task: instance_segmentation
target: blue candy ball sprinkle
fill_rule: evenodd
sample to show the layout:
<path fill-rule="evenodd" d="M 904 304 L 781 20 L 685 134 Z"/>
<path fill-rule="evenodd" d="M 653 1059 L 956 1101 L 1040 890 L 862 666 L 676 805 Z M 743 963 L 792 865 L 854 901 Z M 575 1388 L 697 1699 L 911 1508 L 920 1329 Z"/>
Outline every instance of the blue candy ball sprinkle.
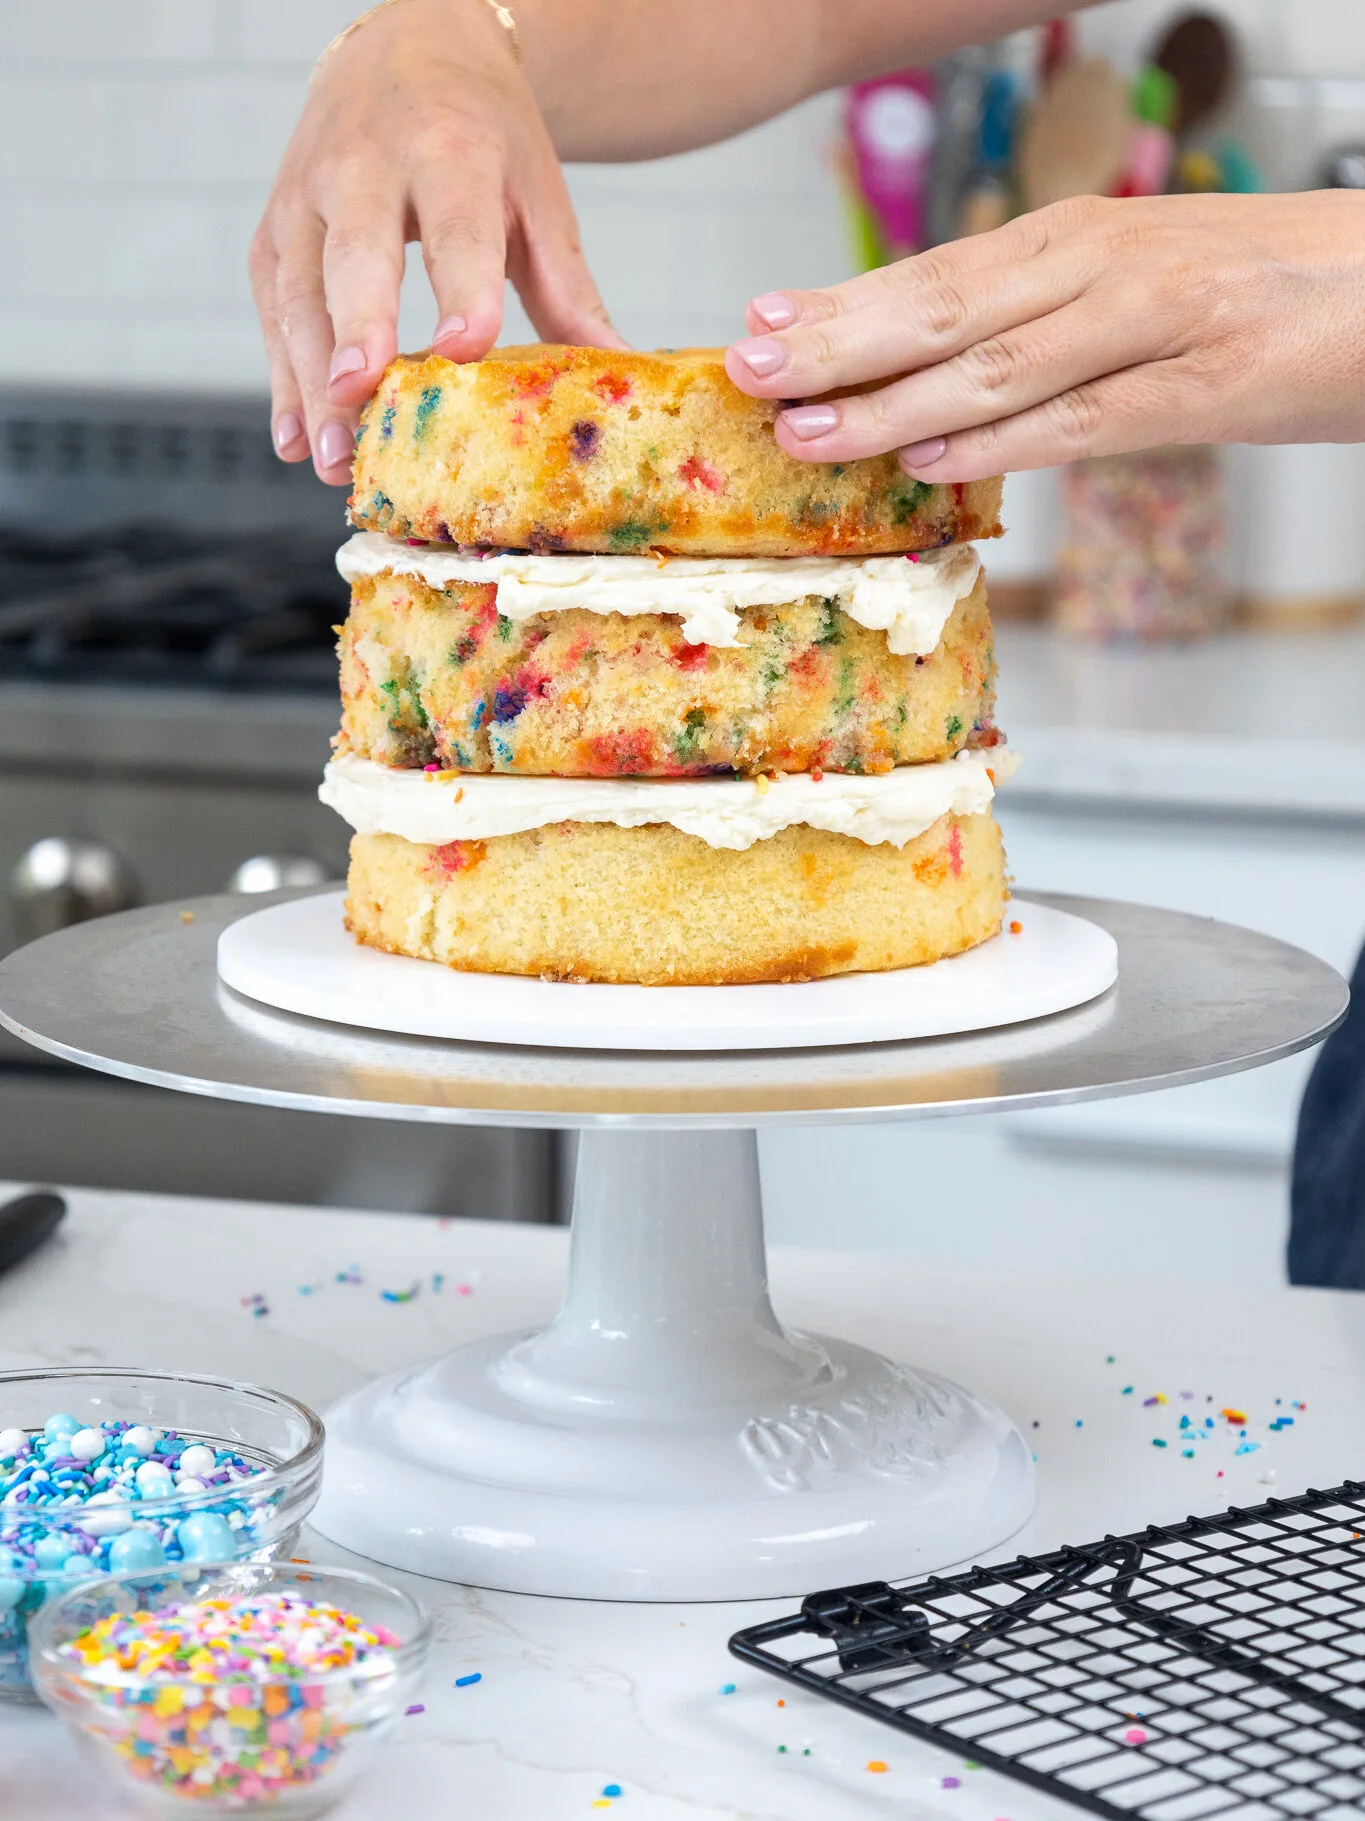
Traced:
<path fill-rule="evenodd" d="M 192 1514 L 176 1526 L 176 1536 L 186 1561 L 206 1562 L 227 1559 L 236 1554 L 237 1546 L 233 1531 L 225 1518 L 215 1512 L 201 1511 Z"/>
<path fill-rule="evenodd" d="M 149 1530 L 133 1529 L 116 1536 L 109 1545 L 109 1571 L 116 1574 L 159 1568 L 165 1565 L 165 1551 L 160 1541 Z"/>

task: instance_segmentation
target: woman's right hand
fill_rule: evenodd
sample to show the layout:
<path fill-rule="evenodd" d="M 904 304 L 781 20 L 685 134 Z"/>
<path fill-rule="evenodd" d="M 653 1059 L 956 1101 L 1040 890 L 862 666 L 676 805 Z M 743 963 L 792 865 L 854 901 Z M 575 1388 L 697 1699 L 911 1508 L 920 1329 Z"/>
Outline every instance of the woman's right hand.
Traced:
<path fill-rule="evenodd" d="M 313 458 L 319 477 L 335 486 L 349 483 L 355 424 L 397 347 L 397 318 L 406 242 L 419 239 L 439 311 L 432 349 L 457 361 L 478 359 L 495 343 L 500 329 L 505 277 L 511 278 L 538 333 L 546 340 L 620 347 L 583 256 L 573 209 L 553 145 L 509 34 L 486 0 L 396 0 L 370 18 L 322 58 L 251 248 L 251 277 L 270 361 L 273 443 L 284 461 Z"/>

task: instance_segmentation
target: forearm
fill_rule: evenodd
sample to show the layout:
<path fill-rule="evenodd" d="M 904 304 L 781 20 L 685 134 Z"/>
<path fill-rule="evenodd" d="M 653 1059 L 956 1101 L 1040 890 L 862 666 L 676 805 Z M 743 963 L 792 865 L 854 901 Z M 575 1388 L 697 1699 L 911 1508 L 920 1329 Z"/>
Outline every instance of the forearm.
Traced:
<path fill-rule="evenodd" d="M 528 76 L 561 157 L 567 160 L 617 161 L 652 157 L 721 140 L 827 88 L 933 59 L 965 43 L 985 42 L 1056 13 L 1054 0 L 681 0 L 513 0 Z"/>

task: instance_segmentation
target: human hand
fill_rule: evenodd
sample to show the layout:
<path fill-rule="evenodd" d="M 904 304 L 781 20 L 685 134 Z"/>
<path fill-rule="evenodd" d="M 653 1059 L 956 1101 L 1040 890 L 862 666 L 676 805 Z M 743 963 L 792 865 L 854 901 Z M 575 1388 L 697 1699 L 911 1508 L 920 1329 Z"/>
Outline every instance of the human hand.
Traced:
<path fill-rule="evenodd" d="M 726 353 L 730 376 L 747 394 L 796 401 L 776 420 L 778 444 L 801 460 L 835 462 L 900 450 L 901 467 L 919 479 L 952 483 L 1168 443 L 1365 441 L 1365 195 L 1334 191 L 1286 196 L 1188 196 L 1116 201 L 1085 197 L 1027 215 L 994 232 L 955 242 L 826 290 L 767 294 L 749 303 L 750 336 Z"/>
<path fill-rule="evenodd" d="M 497 341 L 506 275 L 513 281 L 539 334 L 550 340 L 601 346 L 623 345 L 611 326 L 579 246 L 577 226 L 556 153 L 509 36 L 485 0 L 404 0 L 379 12 L 322 58 L 251 249 L 251 276 L 270 361 L 274 447 L 286 462 L 312 458 L 324 482 L 348 484 L 356 422 L 396 349 L 398 305 L 406 242 L 419 239 L 439 310 L 434 351 L 459 361 L 478 359 Z"/>

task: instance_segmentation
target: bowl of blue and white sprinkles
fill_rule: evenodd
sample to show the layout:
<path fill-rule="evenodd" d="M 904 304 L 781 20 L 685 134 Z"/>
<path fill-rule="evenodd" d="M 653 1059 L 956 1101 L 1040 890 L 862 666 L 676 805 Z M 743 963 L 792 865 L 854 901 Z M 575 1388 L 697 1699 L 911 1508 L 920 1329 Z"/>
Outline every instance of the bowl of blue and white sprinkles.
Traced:
<path fill-rule="evenodd" d="M 307 1406 L 274 1391 L 203 1377 L 130 1371 L 72 1369 L 0 1373 L 0 1697 L 31 1699 L 26 1644 L 28 1618 L 50 1597 L 87 1578 L 287 1556 L 318 1494 L 325 1438 L 321 1421 Z"/>

